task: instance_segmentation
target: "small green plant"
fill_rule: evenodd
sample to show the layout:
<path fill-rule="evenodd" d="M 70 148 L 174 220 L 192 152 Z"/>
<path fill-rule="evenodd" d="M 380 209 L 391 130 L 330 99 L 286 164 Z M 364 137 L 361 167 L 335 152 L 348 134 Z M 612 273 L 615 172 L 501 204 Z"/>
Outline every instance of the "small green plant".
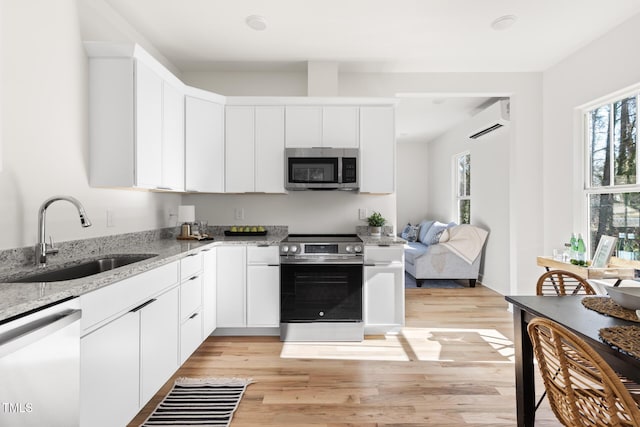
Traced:
<path fill-rule="evenodd" d="M 378 212 L 373 212 L 367 219 L 368 225 L 372 227 L 382 227 L 386 223 L 386 219 Z"/>

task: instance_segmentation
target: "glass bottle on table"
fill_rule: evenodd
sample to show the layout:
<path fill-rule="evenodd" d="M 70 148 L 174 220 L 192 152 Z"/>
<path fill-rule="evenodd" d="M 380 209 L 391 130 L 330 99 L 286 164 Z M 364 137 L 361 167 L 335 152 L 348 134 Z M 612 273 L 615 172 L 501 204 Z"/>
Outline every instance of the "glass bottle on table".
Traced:
<path fill-rule="evenodd" d="M 583 239 L 581 234 L 579 232 L 577 242 L 577 260 L 581 262 L 585 262 L 586 260 L 586 247 Z"/>
<path fill-rule="evenodd" d="M 577 240 L 574 232 L 571 234 L 570 243 L 570 255 L 569 253 L 570 260 L 574 260 L 577 259 Z"/>

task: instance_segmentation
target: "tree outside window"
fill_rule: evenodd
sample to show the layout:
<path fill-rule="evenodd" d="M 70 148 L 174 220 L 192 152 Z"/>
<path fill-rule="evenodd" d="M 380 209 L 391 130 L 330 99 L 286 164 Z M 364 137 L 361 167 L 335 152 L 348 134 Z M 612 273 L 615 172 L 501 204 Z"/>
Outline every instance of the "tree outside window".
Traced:
<path fill-rule="evenodd" d="M 456 169 L 456 195 L 458 215 L 458 223 L 463 224 L 470 224 L 471 206 L 471 196 L 470 192 L 471 184 L 471 176 L 470 153 L 467 152 L 456 155 L 454 164 Z"/>
<path fill-rule="evenodd" d="M 638 93 L 592 109 L 586 112 L 586 137 L 589 160 L 587 183 L 590 246 L 592 255 L 601 236 L 606 235 L 619 237 L 617 257 L 628 259 L 640 260 L 640 246 L 637 241 L 640 237 L 640 188 L 637 181 L 638 171 L 637 129 L 638 125 L 637 118 Z"/>

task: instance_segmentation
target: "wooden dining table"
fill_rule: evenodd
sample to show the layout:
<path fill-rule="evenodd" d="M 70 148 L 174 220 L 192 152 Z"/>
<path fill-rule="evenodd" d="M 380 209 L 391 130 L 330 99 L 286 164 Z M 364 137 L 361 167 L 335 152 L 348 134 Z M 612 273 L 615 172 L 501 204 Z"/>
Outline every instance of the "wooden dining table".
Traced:
<path fill-rule="evenodd" d="M 590 296 L 505 296 L 506 301 L 513 305 L 515 360 L 516 397 L 517 413 L 517 425 L 523 427 L 534 426 L 536 393 L 534 378 L 534 355 L 531 341 L 527 332 L 527 325 L 534 317 L 542 317 L 550 319 L 573 331 L 599 353 L 616 372 L 640 384 L 640 361 L 634 357 L 619 351 L 600 340 L 598 331 L 602 328 L 626 325 L 640 325 L 640 324 L 605 315 L 582 306 L 581 300 Z M 540 395 L 544 390 L 538 390 Z"/>

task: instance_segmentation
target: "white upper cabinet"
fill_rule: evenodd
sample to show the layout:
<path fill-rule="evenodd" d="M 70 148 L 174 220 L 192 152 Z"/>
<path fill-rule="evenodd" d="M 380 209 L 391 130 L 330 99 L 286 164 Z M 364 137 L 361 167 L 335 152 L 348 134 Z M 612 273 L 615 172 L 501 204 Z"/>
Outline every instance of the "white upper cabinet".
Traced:
<path fill-rule="evenodd" d="M 225 118 L 226 176 L 226 192 L 237 193 L 251 192 L 284 193 L 284 108 L 267 106 L 262 107 L 244 106 L 227 106 Z"/>
<path fill-rule="evenodd" d="M 183 190 L 185 187 L 185 167 L 184 158 L 185 148 L 184 135 L 185 131 L 184 126 L 184 122 L 185 100 L 181 88 L 163 81 L 163 116 L 162 175 L 162 187 Z"/>
<path fill-rule="evenodd" d="M 254 119 L 255 107 L 237 106 L 226 106 L 225 122 L 226 174 L 225 191 L 234 193 L 253 192 L 255 187 L 254 149 L 255 129 L 255 123 Z"/>
<path fill-rule="evenodd" d="M 358 125 L 359 113 L 359 108 L 352 106 L 333 106 L 323 108 L 323 147 L 358 148 L 359 144 L 359 129 Z"/>
<path fill-rule="evenodd" d="M 224 136 L 224 108 L 223 103 L 200 97 L 187 95 L 185 103 L 185 182 L 185 187 L 187 192 L 208 192 L 215 193 L 224 192 L 225 169 L 224 162 L 225 157 Z"/>
<path fill-rule="evenodd" d="M 90 58 L 89 65 L 90 154 L 89 181 L 92 186 L 109 187 L 133 187 L 183 191 L 182 179 L 184 164 L 182 155 L 175 154 L 184 150 L 183 133 L 183 84 L 159 63 L 138 46 L 106 43 L 85 43 Z"/>
<path fill-rule="evenodd" d="M 286 106 L 286 147 L 322 147 L 322 107 L 316 106 Z"/>
<path fill-rule="evenodd" d="M 360 192 L 369 193 L 381 193 L 386 194 L 395 192 L 395 124 L 394 107 L 360 107 L 360 153 L 361 159 Z"/>
<path fill-rule="evenodd" d="M 324 147 L 347 148 L 357 148 L 359 144 L 358 107 L 354 106 L 286 106 L 286 147 Z"/>

